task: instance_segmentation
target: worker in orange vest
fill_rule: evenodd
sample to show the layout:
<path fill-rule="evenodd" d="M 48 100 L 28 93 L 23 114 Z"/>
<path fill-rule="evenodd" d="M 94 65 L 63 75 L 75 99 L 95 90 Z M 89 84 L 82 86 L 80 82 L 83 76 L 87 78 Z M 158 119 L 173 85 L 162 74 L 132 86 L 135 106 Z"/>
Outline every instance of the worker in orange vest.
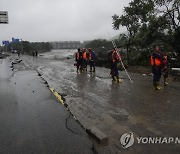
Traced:
<path fill-rule="evenodd" d="M 83 65 L 83 70 L 84 68 L 87 72 L 87 53 L 85 48 L 82 49 Z"/>
<path fill-rule="evenodd" d="M 77 69 L 77 73 L 79 70 L 79 68 L 82 72 L 82 53 L 80 49 L 78 49 L 78 51 L 75 56 L 76 63 Z"/>
<path fill-rule="evenodd" d="M 164 58 L 163 57 L 160 53 L 159 46 L 156 45 L 153 47 L 154 51 L 150 58 L 150 62 L 152 67 L 153 79 L 153 84 L 156 90 L 160 90 L 161 88 L 159 84 L 159 83 L 161 76 L 162 69 L 163 63 Z"/>
<path fill-rule="evenodd" d="M 112 52 L 112 56 L 110 57 L 112 57 L 111 66 L 111 74 L 113 81 L 116 81 L 120 83 L 123 81 L 119 78 L 119 74 L 117 64 L 119 63 L 120 59 L 121 58 L 119 54 L 116 50 L 115 48 Z"/>

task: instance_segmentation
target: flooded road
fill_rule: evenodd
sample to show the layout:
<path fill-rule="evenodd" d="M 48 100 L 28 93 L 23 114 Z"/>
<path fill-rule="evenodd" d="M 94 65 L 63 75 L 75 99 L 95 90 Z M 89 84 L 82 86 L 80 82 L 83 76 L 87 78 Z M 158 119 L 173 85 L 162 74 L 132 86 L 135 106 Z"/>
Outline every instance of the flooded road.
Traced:
<path fill-rule="evenodd" d="M 53 88 L 62 95 L 63 95 L 72 113 L 85 128 L 95 126 L 103 132 L 109 137 L 109 142 L 108 146 L 100 146 L 97 144 L 96 146 L 100 153 L 153 153 L 168 153 L 175 154 L 180 152 L 180 144 L 135 144 L 131 147 L 127 149 L 123 149 L 119 140 L 122 134 L 129 132 L 133 132 L 135 136 L 168 137 L 180 137 L 180 83 L 178 82 L 169 81 L 169 87 L 163 87 L 163 91 L 157 91 L 152 88 L 152 77 L 148 76 L 144 76 L 141 74 L 129 73 L 135 84 L 131 84 L 126 75 L 125 72 L 120 72 L 120 75 L 123 79 L 123 83 L 113 83 L 109 75 L 110 70 L 103 68 L 97 68 L 95 73 L 86 72 L 77 74 L 74 65 L 74 50 L 57 50 L 47 53 L 41 54 L 37 59 L 29 56 L 23 56 L 21 57 L 25 66 L 33 70 L 37 70 L 48 83 L 51 88 Z"/>

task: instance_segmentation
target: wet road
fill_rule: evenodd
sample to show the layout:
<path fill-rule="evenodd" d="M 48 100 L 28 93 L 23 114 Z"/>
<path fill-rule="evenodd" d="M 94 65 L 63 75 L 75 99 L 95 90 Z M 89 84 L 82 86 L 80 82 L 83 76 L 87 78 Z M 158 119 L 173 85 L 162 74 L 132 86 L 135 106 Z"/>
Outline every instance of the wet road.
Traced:
<path fill-rule="evenodd" d="M 85 73 L 77 74 L 76 70 L 73 66 L 74 60 L 72 59 L 68 60 L 67 57 L 72 57 L 74 51 L 52 51 L 54 52 L 44 54 L 36 59 L 28 56 L 23 56 L 22 58 L 26 66 L 32 69 L 37 69 L 49 83 L 50 87 L 54 88 L 66 98 L 66 102 L 69 106 L 71 111 L 86 129 L 91 126 L 95 126 L 101 130 L 109 136 L 109 145 L 104 147 L 97 146 L 99 150 L 99 153 L 150 153 L 171 153 L 171 154 L 180 152 L 180 146 L 179 145 L 135 145 L 127 150 L 122 148 L 119 141 L 120 136 L 124 133 L 129 132 L 133 132 L 137 136 L 150 136 L 155 137 L 159 136 L 163 137 L 165 136 L 180 137 L 180 83 L 176 82 L 170 81 L 168 87 L 164 87 L 163 91 L 155 91 L 152 86 L 152 77 L 148 76 L 144 76 L 140 74 L 130 73 L 130 74 L 135 84 L 131 84 L 128 80 L 124 72 L 119 72 L 123 80 L 122 84 L 113 83 L 109 76 L 109 70 L 105 68 L 97 68 L 97 72 L 95 74 Z"/>
<path fill-rule="evenodd" d="M 9 58 L 5 60 L 0 60 L 0 154 L 55 154 L 60 153 L 64 154 L 67 153 L 71 154 L 78 153 L 84 154 L 85 153 L 93 153 L 92 149 L 92 143 L 84 129 L 75 121 L 71 114 L 67 111 L 65 107 L 61 105 L 47 87 L 43 80 L 39 77 L 37 72 L 33 70 L 29 70 L 22 64 L 17 64 L 14 69 L 14 71 L 10 70 L 11 64 Z"/>

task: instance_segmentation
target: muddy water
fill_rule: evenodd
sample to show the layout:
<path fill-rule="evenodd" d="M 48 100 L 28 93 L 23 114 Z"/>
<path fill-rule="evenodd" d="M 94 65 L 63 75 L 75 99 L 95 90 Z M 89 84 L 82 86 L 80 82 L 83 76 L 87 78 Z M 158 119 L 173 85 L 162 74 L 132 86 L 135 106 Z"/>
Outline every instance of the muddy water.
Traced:
<path fill-rule="evenodd" d="M 48 81 L 49 85 L 65 96 L 66 102 L 69 106 L 71 111 L 83 125 L 86 128 L 91 126 L 95 126 L 101 130 L 109 136 L 109 145 L 100 149 L 100 153 L 113 153 L 126 152 L 120 145 L 119 139 L 122 134 L 126 132 L 132 132 L 137 136 L 176 136 L 180 135 L 180 90 L 180 84 L 171 80 L 168 87 L 163 87 L 163 91 L 155 91 L 152 86 L 152 77 L 132 73 L 130 74 L 135 84 L 131 84 L 124 72 L 120 72 L 120 75 L 124 82 L 120 84 L 112 82 L 109 75 L 109 70 L 105 68 L 97 68 L 96 73 L 92 74 L 88 72 L 80 73 L 76 74 L 76 68 L 73 66 L 74 62 L 73 56 L 75 51 L 63 50 L 56 51 L 44 54 L 36 58 L 26 56 L 22 57 L 25 65 L 42 73 L 44 78 Z M 128 153 L 142 153 L 148 150 L 158 152 L 158 146 L 134 146 Z M 164 152 L 177 153 L 177 147 L 172 145 L 173 146 L 160 145 Z M 73 59 L 67 59 L 67 57 L 71 58 Z"/>

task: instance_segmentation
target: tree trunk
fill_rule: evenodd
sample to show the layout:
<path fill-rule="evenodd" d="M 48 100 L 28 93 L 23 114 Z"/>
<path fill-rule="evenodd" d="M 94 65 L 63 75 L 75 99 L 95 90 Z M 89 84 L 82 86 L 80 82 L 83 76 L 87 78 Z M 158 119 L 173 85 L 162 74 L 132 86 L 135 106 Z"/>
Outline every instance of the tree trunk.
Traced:
<path fill-rule="evenodd" d="M 130 62 L 130 45 L 131 39 L 129 38 L 127 45 L 126 43 L 127 55 L 127 63 L 129 66 Z"/>

